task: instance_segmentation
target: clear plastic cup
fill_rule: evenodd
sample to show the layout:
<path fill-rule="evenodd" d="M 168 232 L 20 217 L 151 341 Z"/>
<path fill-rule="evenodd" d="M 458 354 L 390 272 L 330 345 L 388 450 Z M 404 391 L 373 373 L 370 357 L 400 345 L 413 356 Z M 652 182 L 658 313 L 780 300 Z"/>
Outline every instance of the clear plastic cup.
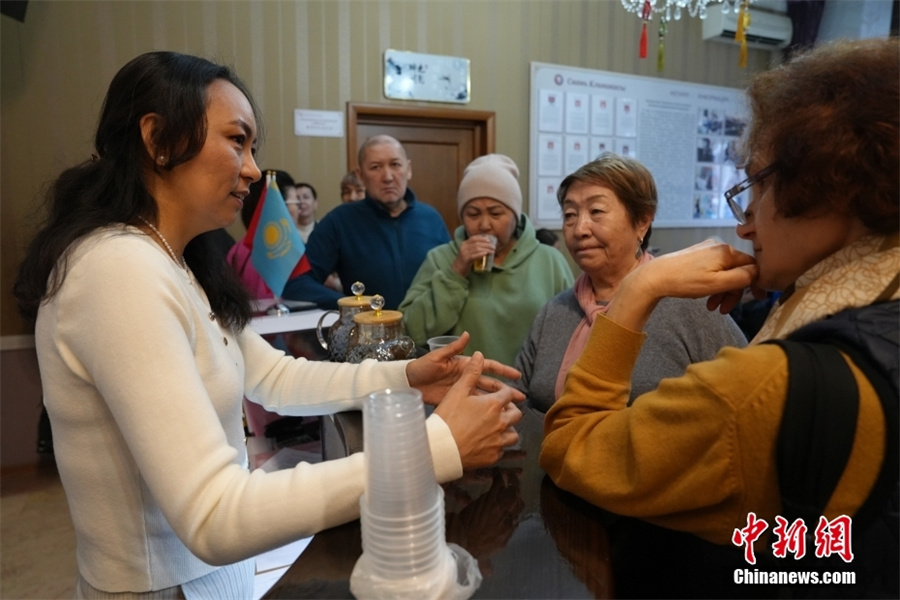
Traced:
<path fill-rule="evenodd" d="M 464 549 L 446 543 L 444 493 L 436 480 L 425 427 L 425 414 L 420 392 L 412 389 L 392 389 L 369 394 L 364 403 L 363 417 L 366 476 L 366 490 L 360 499 L 360 515 L 363 553 L 355 565 L 350 582 L 351 591 L 356 597 L 383 600 L 418 600 L 422 598 L 467 599 L 480 584 L 481 578 L 476 561 Z"/>
<path fill-rule="evenodd" d="M 396 532 L 381 532 L 374 530 L 368 530 L 364 540 L 365 549 L 370 550 L 377 548 L 383 553 L 398 557 L 414 558 L 419 556 L 428 554 L 434 547 L 443 543 L 444 529 L 437 525 L 429 528 L 414 532 L 408 532 L 401 535 Z"/>
<path fill-rule="evenodd" d="M 452 335 L 447 335 L 443 336 L 439 336 L 433 337 L 427 340 L 427 344 L 430 351 L 433 351 L 442 348 L 451 343 L 459 339 L 460 336 Z"/>
<path fill-rule="evenodd" d="M 368 504 L 366 494 L 362 496 L 360 502 L 361 515 L 365 516 L 370 522 L 382 527 L 416 527 L 433 521 L 436 516 L 440 516 L 444 512 L 443 492 L 443 488 L 437 488 L 435 495 L 435 501 L 432 508 L 426 511 L 419 513 L 409 513 L 397 516 L 393 516 L 373 513 Z"/>
<path fill-rule="evenodd" d="M 365 501 L 365 497 L 361 498 L 361 527 L 363 552 L 369 556 L 369 563 L 374 573 L 381 577 L 389 579 L 399 579 L 418 576 L 434 569 L 440 561 L 442 553 L 446 548 L 443 491 L 439 486 L 438 500 L 432 509 L 420 514 L 391 518 L 372 515 Z"/>
<path fill-rule="evenodd" d="M 490 252 L 490 253 L 475 259 L 472 266 L 472 270 L 479 273 L 490 272 L 493 268 L 495 252 Z M 492 243 L 495 249 L 498 241 L 496 236 L 489 234 L 480 234 L 484 237 L 488 238 Z"/>
<path fill-rule="evenodd" d="M 372 566 L 374 573 L 386 579 L 404 579 L 420 576 L 433 570 L 439 563 L 443 553 L 448 549 L 442 539 L 440 544 L 432 545 L 432 549 L 427 555 L 423 555 L 391 557 L 380 552 L 373 552 L 370 548 L 369 553 Z"/>
<path fill-rule="evenodd" d="M 365 457 L 367 472 L 365 501 L 370 514 L 393 517 L 421 514 L 433 508 L 439 488 L 436 482 L 432 459 L 426 433 L 424 408 L 420 391 L 410 388 L 384 390 L 370 394 L 365 401 L 363 409 L 363 429 Z"/>
<path fill-rule="evenodd" d="M 439 529 L 443 532 L 444 526 L 443 512 L 444 508 L 442 493 L 440 499 L 436 505 L 436 509 L 424 513 L 403 518 L 393 518 L 374 515 L 370 512 L 364 501 L 361 501 L 361 519 L 366 521 L 365 529 L 374 535 L 381 536 L 393 535 L 398 540 L 404 540 L 423 534 L 433 532 Z"/>
<path fill-rule="evenodd" d="M 405 551 L 411 548 L 425 544 L 429 544 L 434 537 L 443 538 L 445 530 L 439 523 L 412 529 L 393 530 L 387 529 L 383 530 L 372 526 L 367 529 L 366 542 L 384 549 L 395 551 Z"/>

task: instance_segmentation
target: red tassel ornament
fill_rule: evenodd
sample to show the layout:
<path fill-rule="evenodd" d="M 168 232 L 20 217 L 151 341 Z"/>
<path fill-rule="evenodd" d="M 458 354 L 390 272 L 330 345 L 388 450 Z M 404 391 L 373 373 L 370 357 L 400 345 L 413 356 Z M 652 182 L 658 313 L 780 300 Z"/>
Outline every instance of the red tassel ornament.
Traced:
<path fill-rule="evenodd" d="M 640 41 L 639 46 L 639 57 L 643 59 L 647 58 L 648 41 L 647 36 L 647 25 L 645 21 L 642 26 Z"/>
<path fill-rule="evenodd" d="M 645 0 L 642 8 L 642 12 L 641 16 L 643 20 L 640 40 L 639 45 L 639 57 L 644 60 L 647 56 L 647 49 L 648 45 L 647 34 L 647 23 L 652 16 L 652 5 L 650 0 Z"/>

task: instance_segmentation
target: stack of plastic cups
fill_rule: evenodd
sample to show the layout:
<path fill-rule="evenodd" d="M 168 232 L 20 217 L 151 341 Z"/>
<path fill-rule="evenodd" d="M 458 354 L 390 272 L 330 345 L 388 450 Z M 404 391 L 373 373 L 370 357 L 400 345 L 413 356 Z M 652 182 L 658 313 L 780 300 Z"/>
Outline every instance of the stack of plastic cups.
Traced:
<path fill-rule="evenodd" d="M 417 599 L 442 598 L 461 600 L 470 597 L 482 580 L 476 561 L 462 548 L 445 542 L 444 492 L 437 483 L 426 433 L 424 409 L 418 389 L 386 389 L 369 395 L 364 403 L 363 416 L 365 461 L 367 469 L 366 490 L 360 501 L 363 554 L 358 561 L 351 577 L 351 591 L 359 599 L 413 598 Z"/>

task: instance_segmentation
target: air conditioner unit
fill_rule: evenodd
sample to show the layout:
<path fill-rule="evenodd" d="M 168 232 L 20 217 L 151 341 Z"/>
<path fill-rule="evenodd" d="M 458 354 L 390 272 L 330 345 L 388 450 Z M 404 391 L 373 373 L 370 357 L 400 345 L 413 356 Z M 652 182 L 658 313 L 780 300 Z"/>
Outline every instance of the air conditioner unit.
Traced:
<path fill-rule="evenodd" d="M 771 50 L 783 48 L 789 44 L 792 37 L 792 21 L 787 15 L 758 10 L 754 10 L 751 6 L 750 13 L 751 22 L 748 29 L 745 33 L 748 47 Z M 727 13 L 723 14 L 721 5 L 709 6 L 707 17 L 702 23 L 703 40 L 733 43 L 737 29 L 737 10 L 731 10 Z"/>

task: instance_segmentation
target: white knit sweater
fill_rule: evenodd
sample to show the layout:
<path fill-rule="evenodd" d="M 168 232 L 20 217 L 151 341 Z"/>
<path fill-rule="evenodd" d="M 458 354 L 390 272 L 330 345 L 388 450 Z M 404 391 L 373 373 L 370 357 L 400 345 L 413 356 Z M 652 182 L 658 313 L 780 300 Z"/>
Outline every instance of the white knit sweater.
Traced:
<path fill-rule="evenodd" d="M 357 517 L 364 480 L 363 455 L 271 473 L 247 471 L 241 405 L 244 394 L 288 415 L 325 414 L 336 411 L 332 401 L 358 398 L 375 389 L 408 385 L 404 362 L 353 365 L 290 359 L 248 328 L 236 336 L 213 321 L 205 294 L 193 277 L 183 270 L 150 238 L 132 227 L 110 227 L 87 236 L 70 253 L 65 281 L 58 293 L 40 309 L 35 333 L 45 402 L 51 418 L 57 461 L 76 530 L 78 570 L 91 585 L 107 592 L 157 590 L 196 579 L 224 566 Z M 428 419 L 429 439 L 439 481 L 460 477 L 462 471 L 458 451 L 446 424 L 435 415 Z"/>

